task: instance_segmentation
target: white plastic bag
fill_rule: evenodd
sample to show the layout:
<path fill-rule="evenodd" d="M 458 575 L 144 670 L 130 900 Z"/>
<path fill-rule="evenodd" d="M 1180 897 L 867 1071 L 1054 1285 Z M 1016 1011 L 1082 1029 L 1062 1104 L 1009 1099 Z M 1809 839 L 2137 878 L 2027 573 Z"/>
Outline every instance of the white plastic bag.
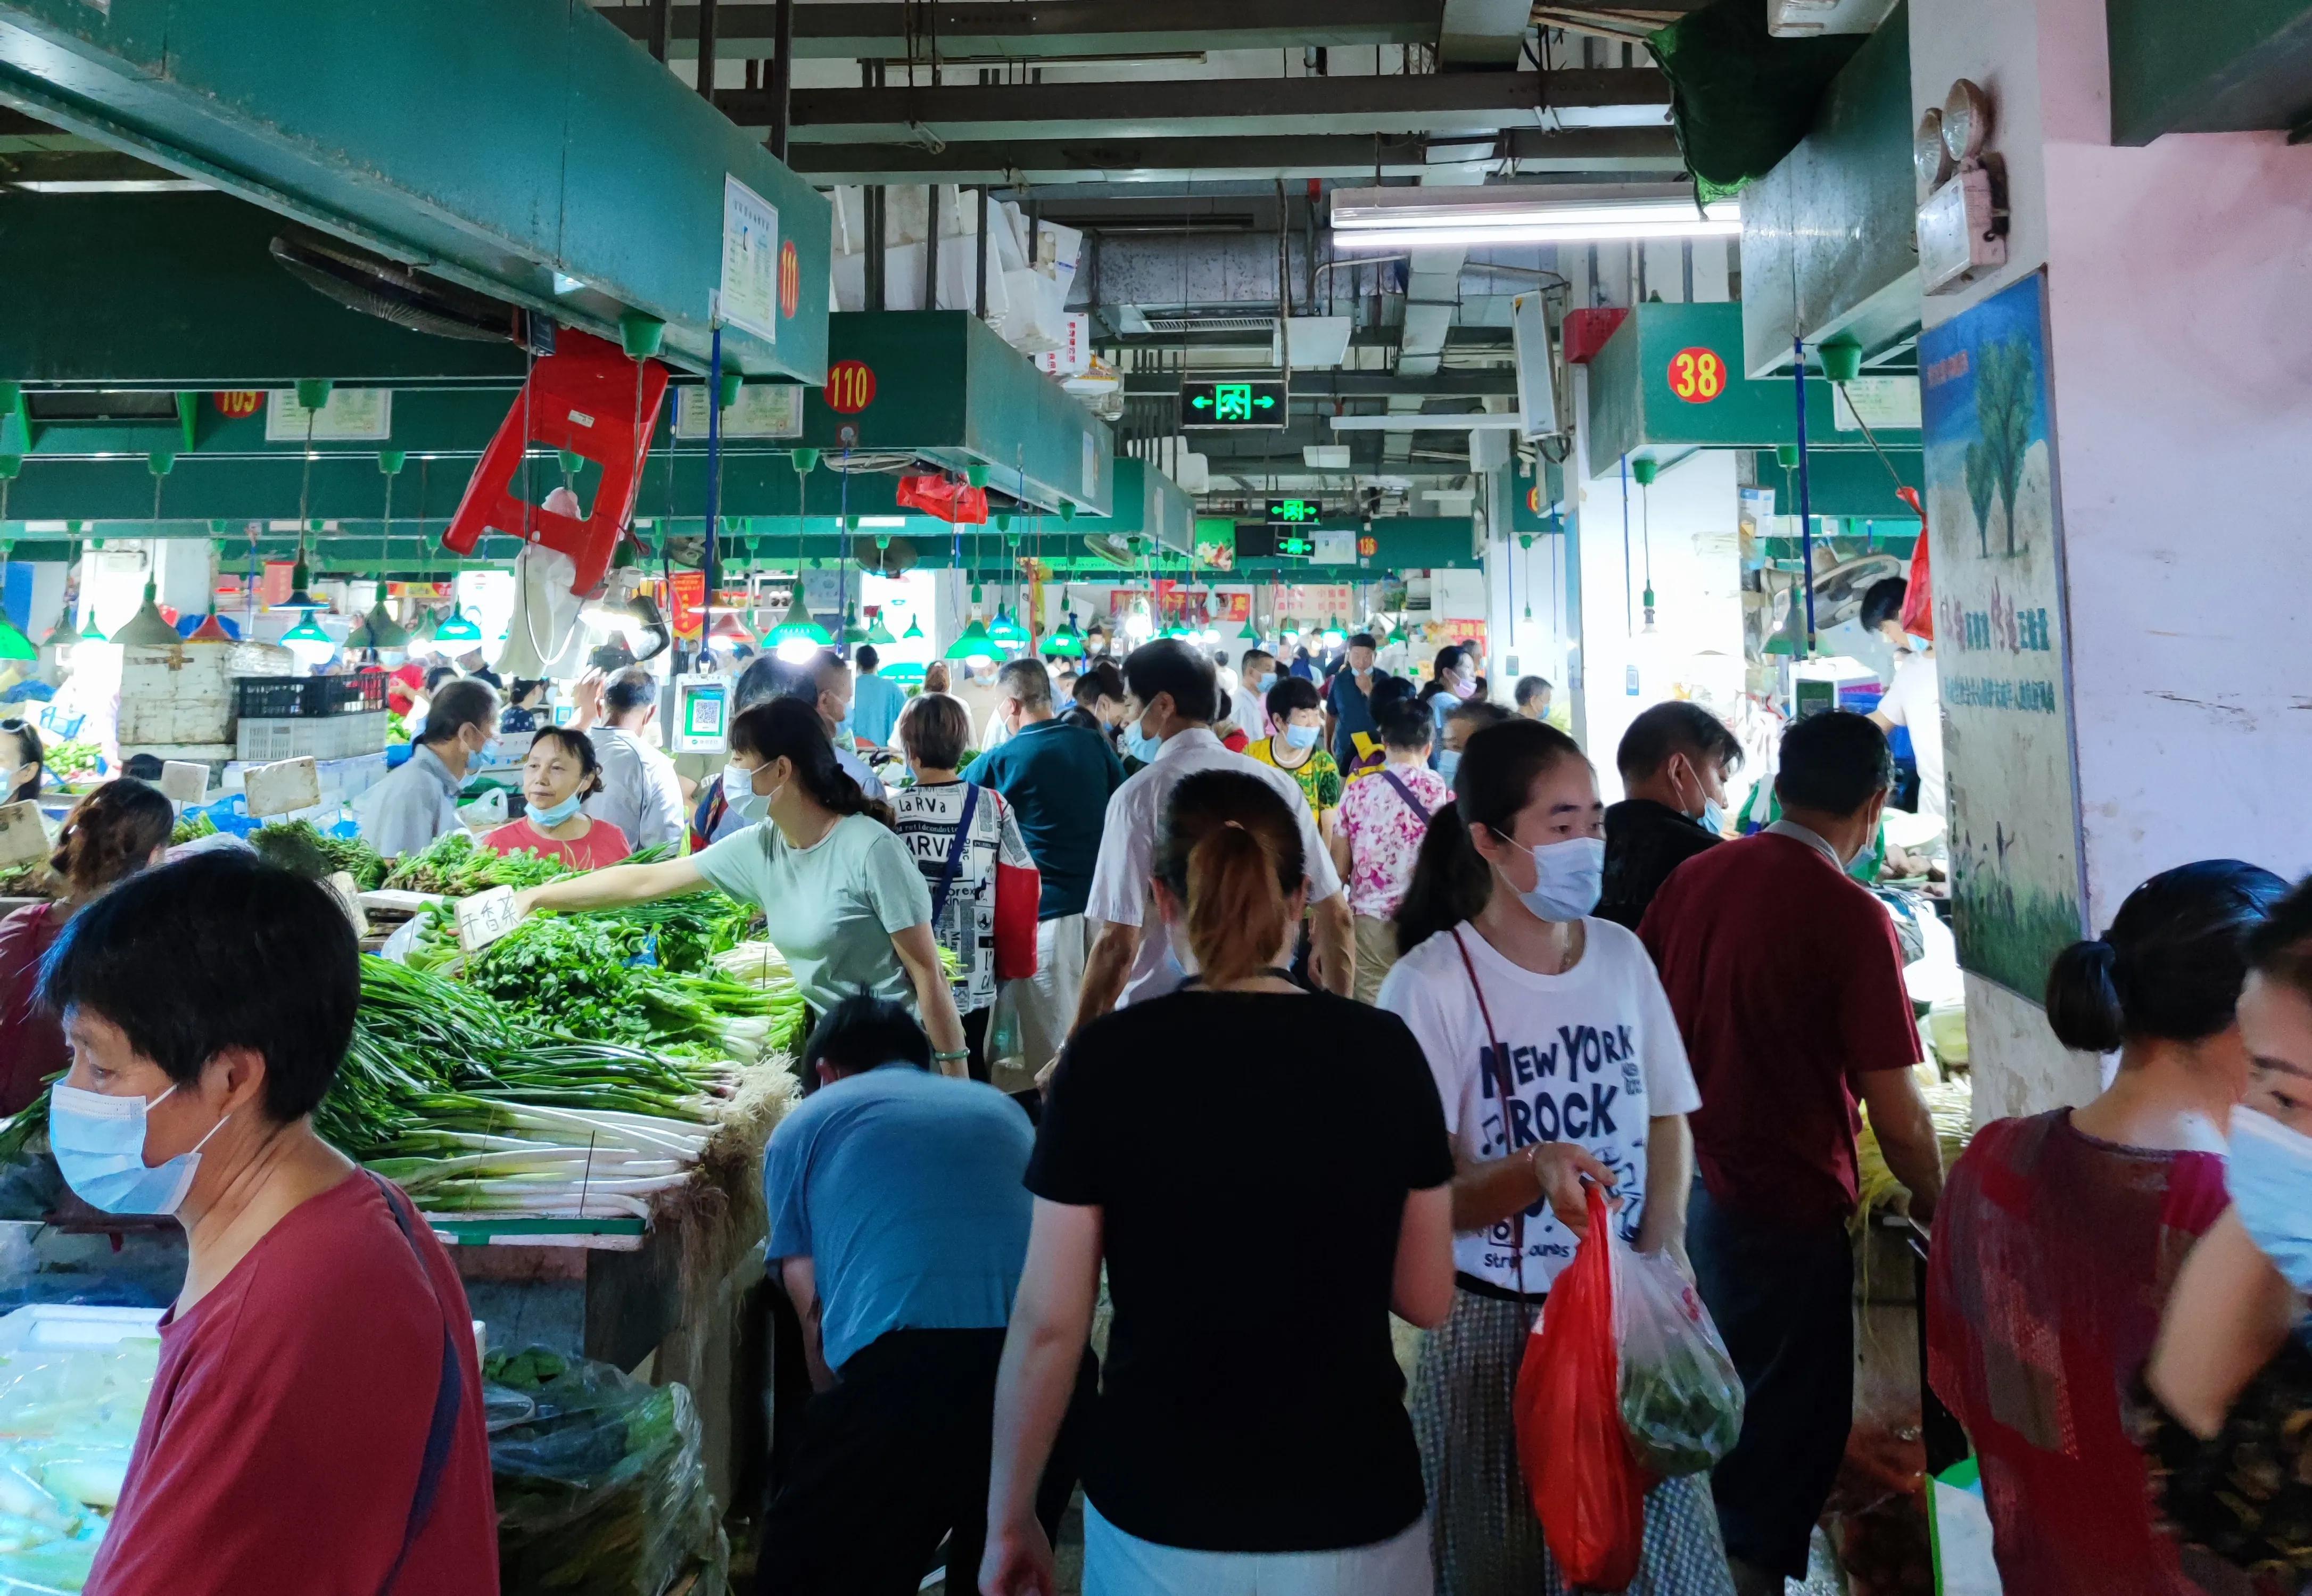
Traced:
<path fill-rule="evenodd" d="M 1741 1380 L 1695 1288 L 1667 1254 L 1616 1246 L 1616 1297 L 1622 1415 L 1633 1452 L 1650 1472 L 1665 1479 L 1712 1469 L 1730 1451 L 1740 1434 L 1744 1396 Z"/>

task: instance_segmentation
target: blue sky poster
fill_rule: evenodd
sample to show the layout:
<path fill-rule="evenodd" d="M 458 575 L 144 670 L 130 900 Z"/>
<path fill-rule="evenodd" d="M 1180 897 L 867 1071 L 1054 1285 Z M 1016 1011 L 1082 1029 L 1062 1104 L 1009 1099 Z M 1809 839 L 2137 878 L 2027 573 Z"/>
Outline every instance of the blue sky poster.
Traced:
<path fill-rule="evenodd" d="M 2035 273 L 1921 337 L 1922 429 L 1935 626 L 1949 786 L 1952 893 L 1960 965 L 2038 1004 L 2054 955 L 2082 934 L 2080 824 L 2066 637 L 2059 487 L 2050 418 L 2044 276 Z"/>

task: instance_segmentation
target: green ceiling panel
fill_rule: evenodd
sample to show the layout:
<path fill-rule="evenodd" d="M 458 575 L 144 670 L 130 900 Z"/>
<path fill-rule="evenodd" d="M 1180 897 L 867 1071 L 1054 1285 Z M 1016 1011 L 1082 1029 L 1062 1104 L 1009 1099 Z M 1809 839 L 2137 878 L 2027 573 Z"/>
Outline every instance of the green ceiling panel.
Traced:
<path fill-rule="evenodd" d="M 1768 448 L 1797 442 L 1796 408 L 1790 377 L 1754 380 L 1743 373 L 1743 306 L 1737 303 L 1648 303 L 1637 306 L 1589 365 L 1590 468 L 1602 477 L 1612 473 L 1624 454 L 1668 460 L 1694 448 Z M 1861 433 L 1835 430 L 1830 383 L 1812 377 L 1807 383 L 1808 447 L 1818 452 L 1868 448 Z M 1882 445 L 1918 449 L 1919 431 L 1879 429 Z"/>
<path fill-rule="evenodd" d="M 1896 475 L 1904 485 L 1923 492 L 1922 458 L 1918 449 L 1889 449 L 1886 462 L 1870 452 L 1837 451 L 1809 452 L 1808 460 L 1809 504 L 1815 516 L 1866 516 L 1886 522 L 1915 518 L 1894 492 Z M 1773 452 L 1756 456 L 1756 482 L 1775 493 L 1777 514 L 1797 513 L 1796 471 L 1784 472 Z M 1889 475 L 1888 461 L 1894 466 L 1895 476 Z"/>
<path fill-rule="evenodd" d="M 2294 131 L 2312 121 L 2312 0 L 2229 0 L 2195 4 L 2171 0 L 2106 0 L 2111 92 L 2112 143 L 2141 146 L 2168 132 Z"/>
<path fill-rule="evenodd" d="M 0 0 L 0 101 L 435 274 L 614 337 L 619 312 L 632 308 L 665 321 L 668 357 L 695 369 L 705 365 L 722 271 L 726 175 L 776 208 L 780 243 L 794 246 L 800 290 L 764 336 L 727 329 L 725 363 L 751 374 L 785 373 L 817 381 L 824 369 L 831 210 L 825 198 L 580 0 L 405 0 L 397 5 L 312 5 L 302 0 Z M 556 273 L 579 285 L 557 295 Z"/>

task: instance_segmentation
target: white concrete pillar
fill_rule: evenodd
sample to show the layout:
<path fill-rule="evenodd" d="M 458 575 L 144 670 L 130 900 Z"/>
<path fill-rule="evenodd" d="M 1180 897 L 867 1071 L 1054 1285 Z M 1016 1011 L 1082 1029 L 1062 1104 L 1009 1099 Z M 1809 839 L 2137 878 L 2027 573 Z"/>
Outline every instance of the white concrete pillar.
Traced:
<path fill-rule="evenodd" d="M 2058 645 L 2046 674 L 2061 688 L 2061 715 L 1990 716 L 1955 701 L 1954 682 L 2016 668 L 2012 652 L 1940 645 L 1956 832 L 2023 863 L 2013 876 L 2068 874 L 2081 927 L 2106 927 L 2128 891 L 2150 873 L 2204 856 L 2238 856 L 2293 877 L 2312 862 L 2304 820 L 2306 696 L 2285 661 L 2312 608 L 2312 554 L 2301 536 L 2305 415 L 2312 398 L 2312 323 L 2295 311 L 2312 285 L 2312 148 L 2290 148 L 2282 133 L 2168 136 L 2141 149 L 2111 146 L 2103 0 L 1912 0 L 1910 22 L 1914 107 L 1940 104 L 1958 77 L 1978 83 L 1994 104 L 1989 150 L 2005 162 L 2010 223 L 2008 266 L 1985 280 L 1924 301 L 1929 333 L 2044 269 L 2054 521 L 2061 552 Z M 1962 933 L 1977 1114 L 1982 1119 L 2082 1101 L 2098 1088 L 2097 1060 L 2064 1052 L 2047 1030 L 2032 979 L 1982 975 Z M 1974 522 L 1963 483 L 1930 456 L 1931 521 L 1949 511 L 1934 555 L 1964 566 L 1966 550 L 1945 541 Z M 2017 791 L 2002 772 L 2064 732 L 2071 759 L 2051 790 Z"/>

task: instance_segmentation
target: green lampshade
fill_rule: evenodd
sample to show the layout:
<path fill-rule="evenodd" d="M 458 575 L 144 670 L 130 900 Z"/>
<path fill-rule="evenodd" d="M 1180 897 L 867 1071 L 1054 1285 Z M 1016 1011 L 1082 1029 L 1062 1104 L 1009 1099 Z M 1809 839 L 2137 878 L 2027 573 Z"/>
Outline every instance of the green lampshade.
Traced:
<path fill-rule="evenodd" d="M 835 642 L 831 634 L 811 616 L 799 598 L 790 606 L 786 618 L 764 636 L 764 645 L 783 660 L 794 663 L 809 659 Z"/>
<path fill-rule="evenodd" d="M 334 648 L 337 643 L 318 623 L 316 613 L 309 612 L 296 625 L 285 634 L 281 640 L 285 645 L 300 643 L 327 645 Z M 448 632 L 446 624 L 442 631 Z"/>
<path fill-rule="evenodd" d="M 985 623 L 975 618 L 944 654 L 950 661 L 970 662 L 997 660 L 1001 655 Z"/>
<path fill-rule="evenodd" d="M 28 636 L 11 622 L 0 618 L 0 661 L 26 662 L 38 661 L 39 651 Z"/>
<path fill-rule="evenodd" d="M 1322 635 L 1324 642 L 1329 646 L 1338 646 L 1346 637 L 1337 617 L 1330 618 Z"/>
<path fill-rule="evenodd" d="M 381 598 L 364 618 L 363 628 L 369 640 L 366 646 L 382 650 L 404 649 L 409 640 L 410 635 L 407 629 L 394 619 Z"/>
<path fill-rule="evenodd" d="M 348 632 L 343 646 L 349 651 L 365 650 L 376 646 L 372 642 L 368 617 L 364 615 L 356 618 Z"/>
<path fill-rule="evenodd" d="M 118 630 L 110 641 L 124 647 L 174 647 L 183 640 L 160 613 L 156 601 L 156 584 L 147 581 L 143 603 L 131 619 Z M 0 647 L 0 658 L 14 657 Z"/>
<path fill-rule="evenodd" d="M 434 640 L 445 643 L 460 643 L 475 644 L 482 641 L 482 633 L 477 624 L 464 616 L 461 607 L 454 603 L 451 615 L 436 625 L 433 633 Z"/>
<path fill-rule="evenodd" d="M 910 626 L 901 636 L 905 640 L 920 640 L 924 636 L 918 618 L 911 616 Z"/>
<path fill-rule="evenodd" d="M 1239 640 L 1257 644 L 1261 639 L 1261 635 L 1248 618 L 1238 635 Z"/>
<path fill-rule="evenodd" d="M 988 635 L 994 641 L 1009 648 L 1015 648 L 1029 640 L 1028 631 L 1020 622 L 1010 616 L 1007 609 L 999 609 L 998 615 L 987 628 Z"/>
<path fill-rule="evenodd" d="M 285 610 L 301 610 L 310 612 L 327 609 L 328 605 L 310 593 L 311 574 L 308 563 L 301 556 L 293 567 L 293 592 L 286 599 L 269 608 Z"/>
<path fill-rule="evenodd" d="M 1047 655 L 1063 658 L 1079 658 L 1084 654 L 1084 644 L 1073 623 L 1073 614 L 1064 618 L 1060 627 L 1044 639 L 1040 651 Z"/>
<path fill-rule="evenodd" d="M 877 646 L 894 645 L 898 640 L 884 623 L 880 608 L 873 616 L 863 639 L 867 644 Z"/>
<path fill-rule="evenodd" d="M 847 607 L 845 625 L 842 636 L 845 645 L 854 646 L 875 642 L 867 629 L 860 625 L 857 619 L 857 607 L 854 603 Z"/>

